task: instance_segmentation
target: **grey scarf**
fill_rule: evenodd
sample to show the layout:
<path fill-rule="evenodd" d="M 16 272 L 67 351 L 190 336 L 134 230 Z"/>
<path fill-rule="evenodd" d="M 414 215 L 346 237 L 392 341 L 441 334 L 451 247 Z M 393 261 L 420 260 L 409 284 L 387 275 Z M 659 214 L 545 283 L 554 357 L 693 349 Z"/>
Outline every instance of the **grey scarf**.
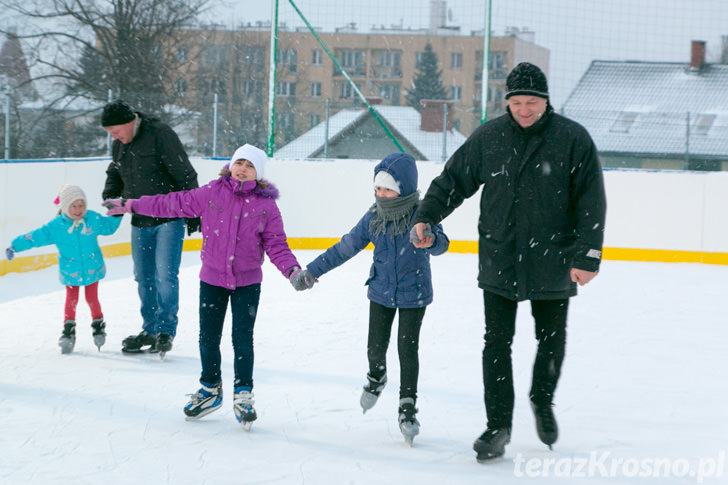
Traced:
<path fill-rule="evenodd" d="M 405 197 L 386 198 L 376 197 L 376 201 L 370 210 L 374 210 L 375 214 L 370 222 L 369 229 L 370 233 L 375 237 L 379 236 L 387 231 L 387 226 L 389 223 L 391 230 L 391 234 L 394 236 L 403 234 L 409 230 L 409 223 L 412 213 L 416 208 L 419 201 L 419 190 Z"/>

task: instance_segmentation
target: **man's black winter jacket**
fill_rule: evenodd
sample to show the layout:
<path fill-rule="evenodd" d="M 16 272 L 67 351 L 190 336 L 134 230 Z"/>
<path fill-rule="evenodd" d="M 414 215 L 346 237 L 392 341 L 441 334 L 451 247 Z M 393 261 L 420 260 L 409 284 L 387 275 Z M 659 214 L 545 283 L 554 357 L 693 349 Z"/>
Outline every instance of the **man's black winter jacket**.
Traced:
<path fill-rule="evenodd" d="M 606 201 L 602 173 L 594 143 L 586 130 L 579 124 L 553 112 L 550 105 L 543 117 L 534 125 L 525 129 L 519 126 L 508 113 L 480 126 L 447 162 L 442 173 L 432 182 L 419 208 L 414 222 L 437 224 L 482 186 L 478 226 L 479 240 L 479 287 L 512 300 L 559 299 L 576 295 L 576 284 L 569 279 L 571 267 L 596 272 L 600 265 L 606 210 Z"/>

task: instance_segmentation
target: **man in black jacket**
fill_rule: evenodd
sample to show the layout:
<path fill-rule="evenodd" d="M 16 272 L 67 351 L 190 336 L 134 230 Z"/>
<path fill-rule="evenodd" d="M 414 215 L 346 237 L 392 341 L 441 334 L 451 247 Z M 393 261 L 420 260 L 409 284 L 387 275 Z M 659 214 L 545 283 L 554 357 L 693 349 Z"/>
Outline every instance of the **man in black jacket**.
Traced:
<path fill-rule="evenodd" d="M 546 77 L 538 67 L 529 63 L 521 63 L 509 74 L 506 84 L 507 113 L 480 126 L 447 162 L 441 174 L 432 181 L 415 217 L 412 239 L 416 247 L 428 247 L 427 225 L 436 225 L 482 186 L 479 222 L 479 287 L 484 291 L 485 331 L 482 361 L 487 428 L 473 445 L 480 461 L 502 456 L 510 439 L 514 401 L 511 351 L 518 301 L 529 300 L 535 323 L 538 348 L 533 370 L 530 398 L 539 438 L 550 447 L 558 439 L 558 429 L 552 409 L 553 398 L 565 352 L 567 311 L 569 298 L 576 295 L 576 284 L 584 285 L 596 276 L 600 265 L 606 209 L 605 190 L 596 148 L 587 131 L 577 123 L 555 113 L 549 103 Z"/>
<path fill-rule="evenodd" d="M 145 195 L 164 194 L 198 187 L 197 176 L 177 135 L 169 126 L 156 119 L 134 111 L 122 99 L 107 103 L 103 110 L 101 124 L 114 140 L 112 147 L 112 160 L 107 169 L 107 177 L 102 196 L 104 200 L 117 197 L 136 198 Z M 140 334 L 127 337 L 121 345 L 124 352 L 141 352 L 143 348 L 149 346 L 151 351 L 166 352 L 171 350 L 178 323 L 179 291 L 178 276 L 185 229 L 185 220 L 157 218 L 132 214 L 131 245 L 135 277 L 141 302 L 142 330 Z M 199 229 L 199 218 L 186 221 L 189 234 Z"/>

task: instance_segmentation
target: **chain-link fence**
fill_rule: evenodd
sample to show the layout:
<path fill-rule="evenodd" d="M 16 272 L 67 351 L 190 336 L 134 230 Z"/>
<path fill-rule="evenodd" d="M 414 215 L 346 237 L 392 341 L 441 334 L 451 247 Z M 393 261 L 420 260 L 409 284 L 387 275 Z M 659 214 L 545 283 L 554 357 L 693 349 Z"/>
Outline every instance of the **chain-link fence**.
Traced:
<path fill-rule="evenodd" d="M 711 1 L 618 0 L 599 3 L 570 0 L 418 0 L 353 2 L 348 0 L 279 0 L 249 14 L 217 5 L 217 20 L 185 28 L 174 44 L 163 46 L 178 67 L 166 82 L 174 88 L 157 115 L 173 124 L 192 155 L 227 157 L 242 143 L 253 143 L 285 158 L 378 158 L 394 150 L 406 150 L 422 160 L 443 161 L 485 119 L 504 114 L 505 75 L 521 60 L 539 64 L 549 79 L 550 102 L 556 110 L 584 124 L 595 139 L 605 166 L 715 170 L 728 169 L 728 149 L 722 141 L 726 139 L 728 86 L 728 3 Z M 95 155 L 105 151 L 105 140 L 69 143 L 77 133 L 87 137 L 98 127 L 99 103 L 74 110 L 59 106 L 58 117 L 67 114 L 63 126 L 64 156 Z M 53 129 L 36 121 L 19 123 L 15 136 L 30 147 L 41 139 L 29 130 Z M 17 99 L 17 116 L 31 120 L 36 107 Z M 695 40 L 702 41 L 702 56 L 695 57 Z"/>

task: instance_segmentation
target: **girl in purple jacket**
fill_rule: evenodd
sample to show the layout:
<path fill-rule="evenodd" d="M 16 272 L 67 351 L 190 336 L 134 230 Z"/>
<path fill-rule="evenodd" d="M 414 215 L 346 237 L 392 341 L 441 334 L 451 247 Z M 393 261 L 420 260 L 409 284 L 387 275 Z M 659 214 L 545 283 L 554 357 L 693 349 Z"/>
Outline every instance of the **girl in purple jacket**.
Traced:
<path fill-rule="evenodd" d="M 202 370 L 200 379 L 201 387 L 183 409 L 188 420 L 198 419 L 220 408 L 222 404 L 223 393 L 222 389 L 220 344 L 224 319 L 229 301 L 232 313 L 232 336 L 234 351 L 234 413 L 244 429 L 249 430 L 257 416 L 253 406 L 253 366 L 254 360 L 253 333 L 262 280 L 262 264 L 265 253 L 284 276 L 290 279 L 296 289 L 310 288 L 314 282 L 301 282 L 300 266 L 288 245 L 280 212 L 275 201 L 279 195 L 277 187 L 262 178 L 267 158 L 265 152 L 247 143 L 235 151 L 228 166 L 222 170 L 220 178 L 196 189 L 134 199 L 113 199 L 106 202 L 110 215 L 131 212 L 156 217 L 201 218 L 203 240 L 201 254 L 199 319 L 200 323 L 199 341 Z"/>

